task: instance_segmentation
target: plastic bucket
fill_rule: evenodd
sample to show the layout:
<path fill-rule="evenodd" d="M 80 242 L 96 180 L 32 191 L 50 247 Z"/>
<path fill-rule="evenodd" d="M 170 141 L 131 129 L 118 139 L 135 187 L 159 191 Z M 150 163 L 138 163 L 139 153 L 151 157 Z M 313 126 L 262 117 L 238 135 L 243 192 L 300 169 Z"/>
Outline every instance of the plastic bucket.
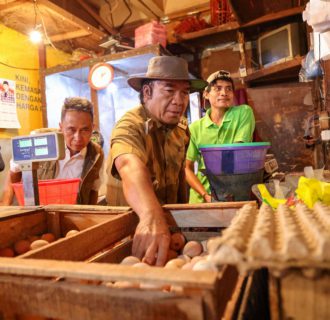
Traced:
<path fill-rule="evenodd" d="M 263 183 L 263 177 L 264 171 L 263 169 L 256 172 L 244 174 L 226 174 L 216 175 L 205 173 L 208 179 L 211 187 L 212 196 L 215 200 L 220 201 L 245 201 L 250 200 L 252 195 L 251 189 L 254 184 Z"/>
<path fill-rule="evenodd" d="M 40 205 L 55 204 L 76 204 L 79 187 L 80 179 L 54 179 L 50 180 L 39 180 L 38 183 L 39 193 L 39 197 Z M 19 205 L 24 206 L 24 200 L 23 183 L 21 182 L 19 183 L 13 183 L 12 185 Z"/>
<path fill-rule="evenodd" d="M 264 168 L 265 158 L 267 150 L 270 147 L 270 143 L 266 142 L 260 142 L 256 143 L 248 143 L 226 144 L 221 145 L 217 144 L 211 145 L 200 145 L 199 148 L 203 157 L 207 173 L 215 175 L 224 174 L 242 174 L 255 172 Z"/>

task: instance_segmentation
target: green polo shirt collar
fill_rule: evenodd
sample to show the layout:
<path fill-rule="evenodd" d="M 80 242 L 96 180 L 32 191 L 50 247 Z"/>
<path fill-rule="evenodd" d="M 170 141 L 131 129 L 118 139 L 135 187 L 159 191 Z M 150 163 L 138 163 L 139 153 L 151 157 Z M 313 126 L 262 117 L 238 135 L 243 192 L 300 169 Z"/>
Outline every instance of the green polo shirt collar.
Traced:
<path fill-rule="evenodd" d="M 209 127 L 214 126 L 221 127 L 221 125 L 219 126 L 214 123 L 210 118 L 211 108 L 209 108 L 206 112 L 205 119 L 204 123 L 206 128 Z M 228 119 L 227 115 L 228 115 L 232 107 L 228 108 L 224 116 L 222 123 L 225 122 L 229 122 L 233 120 L 229 119 Z"/>

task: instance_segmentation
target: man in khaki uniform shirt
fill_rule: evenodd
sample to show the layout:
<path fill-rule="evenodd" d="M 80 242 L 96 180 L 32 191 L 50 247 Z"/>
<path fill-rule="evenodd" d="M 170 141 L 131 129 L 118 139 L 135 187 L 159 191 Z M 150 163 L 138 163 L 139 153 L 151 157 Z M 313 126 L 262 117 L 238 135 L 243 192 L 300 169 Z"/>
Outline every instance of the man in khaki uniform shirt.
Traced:
<path fill-rule="evenodd" d="M 111 152 L 108 161 L 107 174 L 122 180 L 123 190 L 126 200 L 138 215 L 140 219 L 133 241 L 133 254 L 150 264 L 163 265 L 166 261 L 170 239 L 170 235 L 161 205 L 167 203 L 186 202 L 184 173 L 185 155 L 189 140 L 189 133 L 186 120 L 182 117 L 188 105 L 190 90 L 196 90 L 203 89 L 207 83 L 203 80 L 189 79 L 187 62 L 183 59 L 171 56 L 162 56 L 152 58 L 149 63 L 147 74 L 143 77 L 133 77 L 128 80 L 129 85 L 140 92 L 141 105 L 125 114 L 116 125 L 111 137 Z"/>

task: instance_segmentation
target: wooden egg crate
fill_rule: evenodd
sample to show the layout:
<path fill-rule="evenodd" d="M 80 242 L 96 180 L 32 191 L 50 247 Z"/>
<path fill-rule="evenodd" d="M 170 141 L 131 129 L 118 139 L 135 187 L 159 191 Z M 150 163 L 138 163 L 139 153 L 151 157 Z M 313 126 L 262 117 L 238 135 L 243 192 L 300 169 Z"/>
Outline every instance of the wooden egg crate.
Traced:
<path fill-rule="evenodd" d="M 105 222 L 120 215 L 121 213 L 130 211 L 128 207 L 75 206 L 47 206 L 40 208 L 33 208 L 25 209 L 22 207 L 12 207 L 5 211 L 2 209 L 0 215 L 0 249 L 5 248 L 14 248 L 16 243 L 21 240 L 30 240 L 35 236 L 39 237 L 43 234 L 50 233 L 54 235 L 56 240 L 45 247 L 29 251 L 20 256 L 20 258 L 38 258 L 41 254 L 40 258 L 66 260 L 83 260 L 80 253 L 70 252 L 66 249 L 62 250 L 62 246 L 66 246 L 68 240 L 65 236 L 69 230 L 80 230 L 78 238 L 80 240 L 82 231 L 90 228 L 93 230 L 94 226 Z M 86 258 L 92 253 L 86 252 Z"/>
<path fill-rule="evenodd" d="M 139 268 L 117 264 L 125 257 L 131 254 L 132 235 L 138 222 L 137 216 L 131 211 L 109 214 L 101 210 L 96 213 L 83 207 L 73 213 L 71 209 L 63 208 L 45 207 L 40 215 L 52 215 L 51 222 L 43 224 L 53 226 L 47 229 L 59 234 L 75 219 L 74 215 L 101 215 L 104 220 L 87 228 L 68 238 L 62 238 L 44 247 L 37 249 L 15 258 L 0 258 L 0 309 L 4 319 L 15 319 L 15 315 L 36 315 L 53 319 L 192 319 L 217 319 L 223 315 L 235 289 L 241 290 L 243 280 L 233 267 L 222 267 L 219 272 L 211 271 L 172 270 L 157 267 Z M 169 223 L 175 230 L 182 229 L 188 239 L 202 240 L 219 233 L 219 229 L 227 227 L 238 209 L 247 202 L 192 205 L 164 205 Z M 118 282 L 139 283 L 139 287 L 118 288 L 111 284 Z M 70 221 L 70 223 L 61 224 L 61 221 Z M 255 206 L 256 202 L 249 202 Z"/>

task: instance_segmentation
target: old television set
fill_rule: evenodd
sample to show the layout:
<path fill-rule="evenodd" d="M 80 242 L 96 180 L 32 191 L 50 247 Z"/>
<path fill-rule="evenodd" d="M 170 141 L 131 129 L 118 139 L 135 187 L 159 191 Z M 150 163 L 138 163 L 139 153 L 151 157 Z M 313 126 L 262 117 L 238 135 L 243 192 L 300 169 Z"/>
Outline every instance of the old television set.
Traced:
<path fill-rule="evenodd" d="M 292 60 L 295 56 L 304 54 L 305 53 L 303 48 L 304 46 L 302 39 L 301 31 L 299 23 L 291 23 L 264 34 L 258 38 L 258 49 L 259 61 L 260 67 L 267 67 L 287 61 Z"/>

